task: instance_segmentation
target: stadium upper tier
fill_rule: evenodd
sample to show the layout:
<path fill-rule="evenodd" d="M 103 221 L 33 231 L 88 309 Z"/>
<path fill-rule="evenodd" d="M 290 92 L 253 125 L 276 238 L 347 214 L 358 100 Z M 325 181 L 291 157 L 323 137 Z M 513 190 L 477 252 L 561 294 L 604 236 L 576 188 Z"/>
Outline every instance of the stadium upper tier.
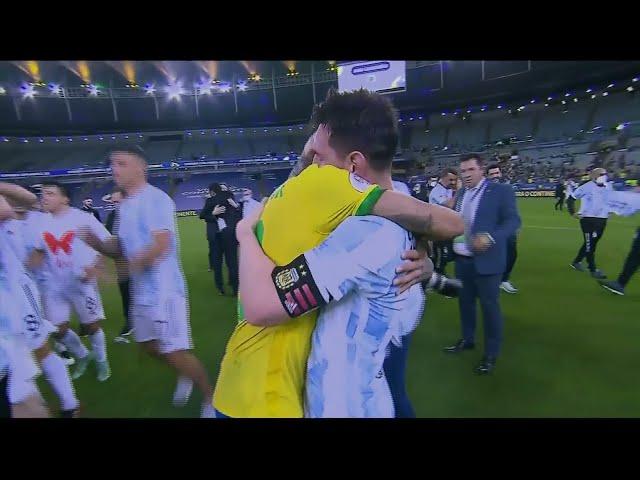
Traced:
<path fill-rule="evenodd" d="M 573 143 L 573 146 L 563 147 L 561 154 L 571 156 L 587 153 L 590 143 L 601 141 L 611 135 L 636 138 L 640 133 L 640 99 L 627 93 L 610 95 L 587 101 L 574 102 L 570 96 L 547 106 L 540 103 L 471 114 L 456 112 L 433 114 L 423 120 L 401 114 L 399 151 L 408 159 L 472 151 L 483 151 L 496 146 L 520 143 L 536 145 L 553 142 Z M 101 165 L 104 161 L 107 150 L 115 145 L 136 144 L 144 148 L 152 162 L 158 163 L 177 160 L 220 159 L 263 157 L 269 155 L 283 155 L 301 151 L 306 140 L 305 128 L 301 125 L 261 128 L 256 127 L 172 132 L 154 132 L 65 137 L 0 138 L 0 172 L 10 172 L 68 168 Z M 557 153 L 545 148 L 544 152 L 532 150 L 529 156 L 533 159 L 544 156 L 551 157 Z"/>

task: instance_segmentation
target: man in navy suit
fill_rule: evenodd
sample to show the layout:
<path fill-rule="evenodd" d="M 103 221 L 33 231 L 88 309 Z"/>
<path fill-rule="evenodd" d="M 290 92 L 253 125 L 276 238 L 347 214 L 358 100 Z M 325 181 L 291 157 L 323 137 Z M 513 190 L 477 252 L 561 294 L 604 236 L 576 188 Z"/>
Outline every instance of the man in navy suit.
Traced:
<path fill-rule="evenodd" d="M 484 321 L 485 343 L 485 354 L 475 371 L 479 374 L 488 374 L 494 369 L 501 347 L 503 332 L 503 319 L 499 303 L 499 287 L 506 268 L 508 239 L 513 236 L 522 224 L 517 210 L 515 195 L 511 186 L 488 181 L 484 175 L 484 160 L 479 154 L 468 154 L 461 158 L 459 171 L 464 187 L 458 191 L 455 200 L 455 209 L 462 214 L 465 226 L 465 234 L 454 239 L 454 251 L 456 255 L 456 275 L 464 284 L 459 296 L 459 304 L 461 317 L 462 337 L 455 345 L 445 348 L 445 352 L 455 353 L 474 348 L 475 344 L 476 318 L 476 299 L 480 300 Z"/>

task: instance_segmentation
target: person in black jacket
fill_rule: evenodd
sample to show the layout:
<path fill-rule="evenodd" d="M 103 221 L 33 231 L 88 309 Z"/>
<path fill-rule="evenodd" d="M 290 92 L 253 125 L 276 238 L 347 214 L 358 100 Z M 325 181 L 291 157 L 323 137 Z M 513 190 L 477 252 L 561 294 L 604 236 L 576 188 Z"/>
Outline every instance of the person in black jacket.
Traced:
<path fill-rule="evenodd" d="M 557 201 L 554 207 L 556 211 L 558 209 L 562 212 L 565 198 L 565 189 L 564 184 L 562 180 L 559 180 L 556 186 L 555 193 L 555 197 Z"/>
<path fill-rule="evenodd" d="M 82 210 L 93 215 L 100 222 L 101 222 L 101 218 L 99 212 L 95 209 L 93 207 L 93 200 L 90 198 L 85 198 L 83 201 L 83 205 L 81 209 Z"/>
<path fill-rule="evenodd" d="M 129 316 L 129 308 L 131 300 L 130 284 L 128 276 L 128 270 L 126 260 L 122 257 L 115 260 L 119 288 L 122 301 L 125 322 L 119 335 L 113 340 L 118 343 L 131 343 L 127 337 L 133 332 L 133 330 Z M 120 226 L 118 219 L 118 210 L 120 202 L 124 199 L 125 192 L 117 186 L 110 196 L 110 200 L 114 205 L 115 208 L 108 214 L 105 226 L 108 231 L 113 235 L 117 235 L 118 230 Z"/>
<path fill-rule="evenodd" d="M 241 207 L 235 200 L 232 192 L 224 184 L 212 183 L 209 188 L 209 196 L 199 217 L 207 222 L 207 238 L 209 242 L 209 258 L 210 266 L 213 270 L 216 287 L 222 296 L 224 293 L 222 267 L 223 256 L 229 273 L 229 283 L 235 295 L 238 288 L 238 270 L 237 241 L 235 235 L 235 226 L 242 217 Z"/>

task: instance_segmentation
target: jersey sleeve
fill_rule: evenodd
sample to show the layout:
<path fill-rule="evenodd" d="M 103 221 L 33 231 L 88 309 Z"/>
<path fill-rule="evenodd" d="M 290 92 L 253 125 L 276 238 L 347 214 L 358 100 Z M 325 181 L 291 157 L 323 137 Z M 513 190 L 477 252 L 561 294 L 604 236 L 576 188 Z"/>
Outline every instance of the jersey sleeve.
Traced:
<path fill-rule="evenodd" d="M 170 197 L 163 195 L 157 195 L 152 198 L 152 201 L 149 201 L 146 209 L 148 217 L 148 225 L 151 232 L 165 230 L 174 232 L 175 226 L 175 207 Z"/>
<path fill-rule="evenodd" d="M 346 220 L 319 246 L 304 254 L 313 280 L 324 301 L 340 300 L 344 295 L 356 290 L 370 298 L 380 297 L 392 291 L 396 268 L 401 262 L 401 254 L 405 246 L 406 232 L 388 220 L 377 217 L 354 217 Z"/>
<path fill-rule="evenodd" d="M 587 192 L 586 185 L 589 185 L 585 183 L 581 186 L 574 189 L 571 195 L 572 196 L 576 199 L 579 199 L 583 197 Z"/>
<path fill-rule="evenodd" d="M 306 192 L 309 197 L 309 205 L 317 205 L 314 208 L 319 215 L 318 222 L 318 228 L 321 233 L 330 233 L 347 218 L 354 215 L 359 216 L 370 215 L 376 203 L 385 191 L 376 185 L 371 185 L 356 175 L 344 170 L 331 166 L 317 167 L 313 166 L 308 168 L 298 177 L 305 182 Z"/>
<path fill-rule="evenodd" d="M 93 234 L 99 238 L 103 242 L 108 239 L 111 235 L 104 225 L 92 214 L 88 214 L 88 227 L 92 230 Z"/>

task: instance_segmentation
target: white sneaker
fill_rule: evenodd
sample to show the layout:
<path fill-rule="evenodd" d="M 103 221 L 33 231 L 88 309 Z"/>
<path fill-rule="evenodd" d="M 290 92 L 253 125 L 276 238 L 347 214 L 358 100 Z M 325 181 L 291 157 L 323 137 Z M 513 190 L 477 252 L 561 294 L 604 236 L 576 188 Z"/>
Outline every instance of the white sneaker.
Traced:
<path fill-rule="evenodd" d="M 514 294 L 518 292 L 518 289 L 513 286 L 510 281 L 505 281 L 500 284 L 500 288 L 504 291 L 511 294 Z"/>
<path fill-rule="evenodd" d="M 173 396 L 173 405 L 176 407 L 184 407 L 187 403 L 189 399 L 192 392 L 193 386 L 193 381 L 186 377 L 180 376 L 178 380 Z"/>

